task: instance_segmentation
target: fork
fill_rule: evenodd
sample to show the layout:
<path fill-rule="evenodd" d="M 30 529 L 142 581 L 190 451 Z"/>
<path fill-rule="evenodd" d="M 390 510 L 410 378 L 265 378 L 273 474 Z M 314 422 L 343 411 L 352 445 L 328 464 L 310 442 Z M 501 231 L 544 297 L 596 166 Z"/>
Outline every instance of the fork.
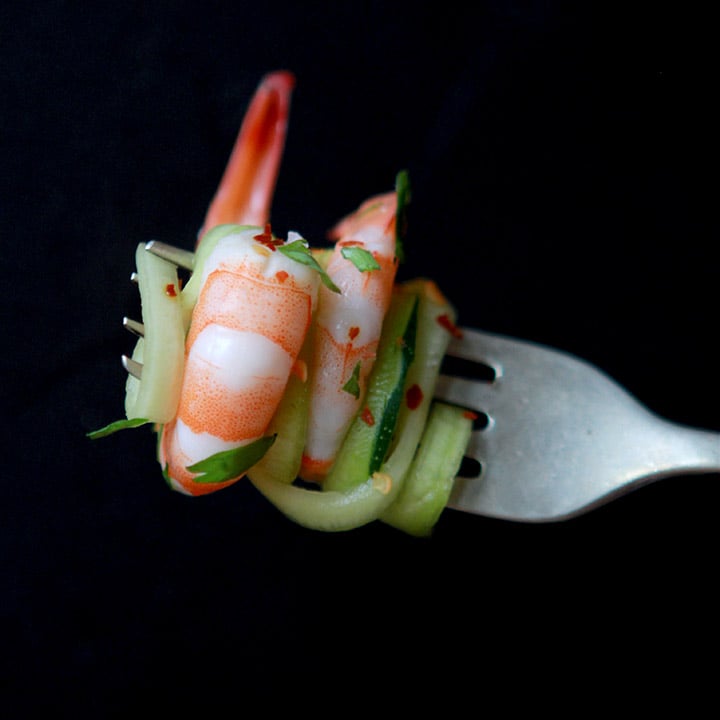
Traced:
<path fill-rule="evenodd" d="M 454 484 L 448 507 L 481 515 L 513 521 L 544 522 L 563 520 L 583 514 L 642 486 L 673 475 L 720 472 L 720 433 L 681 425 L 655 415 L 600 369 L 568 353 L 530 342 L 471 329 L 462 329 L 462 337 L 452 341 L 447 353 L 451 364 L 454 358 L 491 369 L 489 381 L 448 373 L 444 366 L 434 397 L 472 409 L 486 419 L 485 427 L 474 430 L 467 452 L 467 460 Z M 478 474 L 463 471 L 467 464 L 480 468 Z"/>

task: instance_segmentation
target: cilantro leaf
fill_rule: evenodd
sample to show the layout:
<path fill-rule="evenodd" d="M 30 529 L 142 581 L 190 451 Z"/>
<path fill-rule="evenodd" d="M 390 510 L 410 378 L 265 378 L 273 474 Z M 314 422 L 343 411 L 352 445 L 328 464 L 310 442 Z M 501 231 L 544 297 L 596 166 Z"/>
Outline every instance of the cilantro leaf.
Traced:
<path fill-rule="evenodd" d="M 280 246 L 276 249 L 291 259 L 315 269 L 319 274 L 324 285 L 334 292 L 341 293 L 340 289 L 335 285 L 330 277 L 317 261 L 310 249 L 303 240 L 299 239 Z"/>
<path fill-rule="evenodd" d="M 397 198 L 396 220 L 395 225 L 396 255 L 400 262 L 404 262 L 404 251 L 403 242 L 407 229 L 407 207 L 411 199 L 411 192 L 408 171 L 402 170 L 397 174 L 395 187 Z"/>
<path fill-rule="evenodd" d="M 362 272 L 376 270 L 380 268 L 380 266 L 372 254 L 367 250 L 361 247 L 355 246 L 341 247 L 341 253 L 343 257 L 353 263 L 358 270 Z"/>
<path fill-rule="evenodd" d="M 87 437 L 93 440 L 96 439 L 103 438 L 120 430 L 134 428 L 151 422 L 150 420 L 139 418 L 135 418 L 131 419 L 124 419 L 113 422 L 102 428 L 86 433 Z"/>
<path fill-rule="evenodd" d="M 351 375 L 347 382 L 343 385 L 342 390 L 352 395 L 357 399 L 360 395 L 359 375 L 360 373 L 360 361 L 355 366 Z"/>
<path fill-rule="evenodd" d="M 194 478 L 194 482 L 203 483 L 219 483 L 235 479 L 242 475 L 265 455 L 276 439 L 276 435 L 262 437 L 244 446 L 216 453 L 186 468 L 191 472 L 201 474 Z"/>

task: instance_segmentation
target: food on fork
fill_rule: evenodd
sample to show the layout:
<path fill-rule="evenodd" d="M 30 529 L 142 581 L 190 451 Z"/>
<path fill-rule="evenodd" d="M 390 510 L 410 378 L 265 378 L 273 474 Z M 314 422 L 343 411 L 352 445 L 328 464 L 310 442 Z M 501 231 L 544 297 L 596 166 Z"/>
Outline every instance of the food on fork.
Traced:
<path fill-rule="evenodd" d="M 169 487 L 193 497 L 221 490 L 247 476 L 259 491 L 288 517 L 311 529 L 348 530 L 378 519 L 416 536 L 429 535 L 446 503 L 469 439 L 473 417 L 461 407 L 433 402 L 433 393 L 443 355 L 456 326 L 454 308 L 431 279 L 395 282 L 402 254 L 409 189 L 407 173 L 397 173 L 395 190 L 371 197 L 334 227 L 331 247 L 313 247 L 296 231 L 281 239 L 272 232 L 270 210 L 284 144 L 294 76 L 285 71 L 268 74 L 262 81 L 248 109 L 226 169 L 192 251 L 153 242 L 137 245 L 135 278 L 140 290 L 142 321 L 124 320 L 127 328 L 140 336 L 131 357 L 122 358 L 128 373 L 124 418 L 88 435 L 95 439 L 122 429 L 151 424 L 158 435 L 158 459 Z M 177 267 L 192 273 L 183 288 Z"/>
<path fill-rule="evenodd" d="M 185 341 L 185 365 L 176 416 L 163 426 L 159 446 L 159 459 L 173 488 L 194 495 L 212 492 L 235 482 L 237 469 L 229 473 L 215 467 L 204 473 L 197 473 L 207 459 L 219 453 L 228 452 L 237 457 L 269 448 L 273 438 L 266 433 L 303 346 L 317 298 L 318 276 L 314 270 L 275 250 L 272 237 L 250 226 L 232 231 L 220 238 L 199 272 L 201 277 L 201 288 Z"/>
<path fill-rule="evenodd" d="M 322 481 L 333 463 L 341 442 L 364 401 L 368 377 L 373 365 L 384 319 L 389 308 L 398 264 L 395 233 L 396 193 L 389 193 L 368 200 L 355 212 L 337 225 L 331 236 L 338 238 L 327 264 L 327 272 L 338 290 L 320 287 L 320 300 L 314 327 L 312 366 L 315 370 L 309 380 L 310 401 L 307 435 L 301 470 L 304 479 Z M 363 266 L 353 263 L 352 257 L 362 258 Z"/>

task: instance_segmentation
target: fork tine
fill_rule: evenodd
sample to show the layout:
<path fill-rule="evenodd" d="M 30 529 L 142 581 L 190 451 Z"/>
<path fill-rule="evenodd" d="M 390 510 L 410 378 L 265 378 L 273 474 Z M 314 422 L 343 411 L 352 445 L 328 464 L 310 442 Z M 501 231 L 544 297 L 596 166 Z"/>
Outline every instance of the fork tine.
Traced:
<path fill-rule="evenodd" d="M 143 365 L 137 361 L 123 354 L 121 360 L 123 366 L 127 372 L 138 380 L 142 378 L 142 373 Z"/>
<path fill-rule="evenodd" d="M 134 334 L 140 337 L 144 337 L 144 327 L 143 323 L 133 320 L 127 317 L 123 317 L 123 326 L 128 330 Z"/>
<path fill-rule="evenodd" d="M 156 240 L 152 240 L 146 243 L 145 249 L 149 252 L 178 266 L 187 270 L 193 270 L 194 264 L 194 253 Z"/>
<path fill-rule="evenodd" d="M 479 412 L 486 412 L 492 408 L 495 391 L 492 384 L 441 374 L 437 380 L 435 388 L 434 397 L 452 404 Z"/>

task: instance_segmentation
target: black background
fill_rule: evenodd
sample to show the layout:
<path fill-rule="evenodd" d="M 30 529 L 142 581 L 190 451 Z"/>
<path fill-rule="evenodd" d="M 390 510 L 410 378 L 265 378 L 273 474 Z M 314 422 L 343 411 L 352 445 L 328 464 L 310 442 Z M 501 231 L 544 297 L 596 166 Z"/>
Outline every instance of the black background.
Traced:
<path fill-rule="evenodd" d="M 431 540 L 416 540 L 378 523 L 344 534 L 319 534 L 291 524 L 245 482 L 206 498 L 190 499 L 167 491 L 155 461 L 152 436 L 139 430 L 92 443 L 83 434 L 120 416 L 125 378 L 117 358 L 133 344 L 119 322 L 137 306 L 136 292 L 128 281 L 136 243 L 154 238 L 191 248 L 251 95 L 265 72 L 286 67 L 296 75 L 288 139 L 272 215 L 279 235 L 295 228 L 313 240 L 367 196 L 390 189 L 398 169 L 408 168 L 414 190 L 404 277 L 432 275 L 458 307 L 461 323 L 559 346 L 597 363 L 656 411 L 676 421 L 720 430 L 718 362 L 718 271 L 716 64 L 704 37 L 709 18 L 628 4 L 481 2 L 462 9 L 451 3 L 282 3 L 268 2 L 37 3 L 6 5 L 0 11 L 0 217 L 2 221 L 2 407 L 4 416 L 0 537 L 2 620 L 0 687 L 22 708 L 80 706 L 99 718 L 153 690 L 165 710 L 222 702 L 242 713 L 250 696 L 262 695 L 265 709 L 287 700 L 297 709 L 328 706 L 343 714 L 389 690 L 382 706 L 482 704 L 497 693 L 496 677 L 514 680 L 513 706 L 527 694 L 537 708 L 562 702 L 567 679 L 595 705 L 611 685 L 649 663 L 666 678 L 654 695 L 669 696 L 678 664 L 688 665 L 717 640 L 717 475 L 669 479 L 575 520 L 553 525 L 517 525 L 447 511 Z M 612 660 L 612 679 L 585 669 L 606 653 Z M 527 687 L 543 668 L 551 672 L 534 694 Z M 699 675 L 691 697 L 705 686 Z"/>

